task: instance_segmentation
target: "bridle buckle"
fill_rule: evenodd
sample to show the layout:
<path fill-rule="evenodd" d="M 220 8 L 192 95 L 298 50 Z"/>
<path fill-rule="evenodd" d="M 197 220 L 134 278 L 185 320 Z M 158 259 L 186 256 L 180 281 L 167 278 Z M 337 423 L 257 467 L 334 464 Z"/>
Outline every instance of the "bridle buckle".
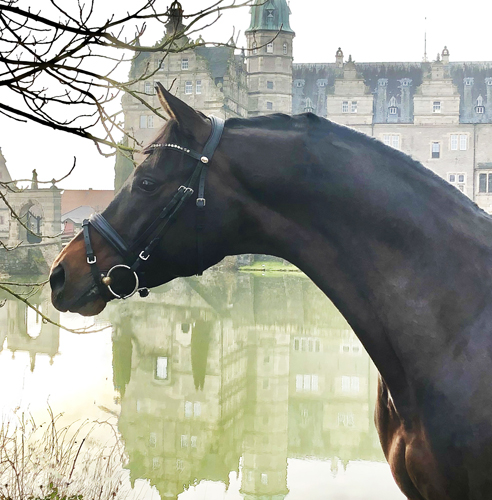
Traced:
<path fill-rule="evenodd" d="M 196 201 L 196 206 L 199 208 L 204 208 L 206 204 L 206 199 L 204 198 L 197 198 Z"/>

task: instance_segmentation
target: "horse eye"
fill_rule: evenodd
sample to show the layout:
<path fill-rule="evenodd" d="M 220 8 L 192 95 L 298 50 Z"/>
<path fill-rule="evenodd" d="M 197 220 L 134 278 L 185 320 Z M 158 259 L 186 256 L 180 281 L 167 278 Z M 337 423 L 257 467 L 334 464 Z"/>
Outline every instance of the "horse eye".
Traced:
<path fill-rule="evenodd" d="M 139 184 L 140 187 L 144 190 L 148 192 L 154 191 L 155 190 L 157 186 L 155 182 L 149 179 L 142 179 Z"/>

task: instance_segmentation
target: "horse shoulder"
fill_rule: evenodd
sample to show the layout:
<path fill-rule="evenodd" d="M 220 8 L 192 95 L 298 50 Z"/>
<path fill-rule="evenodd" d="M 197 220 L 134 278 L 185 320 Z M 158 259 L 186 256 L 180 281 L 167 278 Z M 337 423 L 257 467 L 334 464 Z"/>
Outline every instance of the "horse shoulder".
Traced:
<path fill-rule="evenodd" d="M 382 447 L 394 478 L 399 487 L 409 500 L 448 500 L 455 499 L 447 493 L 446 482 L 438 470 L 435 458 L 432 453 L 425 435 L 418 422 L 408 425 L 401 418 L 396 409 L 387 386 L 380 376 L 378 387 L 378 393 L 375 411 L 375 421 Z"/>

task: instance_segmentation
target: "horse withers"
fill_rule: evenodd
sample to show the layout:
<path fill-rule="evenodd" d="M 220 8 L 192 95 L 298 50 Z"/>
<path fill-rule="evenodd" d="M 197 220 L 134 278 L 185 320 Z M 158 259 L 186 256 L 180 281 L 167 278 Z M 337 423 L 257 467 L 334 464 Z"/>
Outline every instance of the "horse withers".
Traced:
<path fill-rule="evenodd" d="M 143 151 L 145 157 L 104 212 L 92 219 L 55 260 L 50 278 L 53 304 L 61 311 L 70 310 L 85 315 L 99 314 L 110 299 L 130 296 L 179 277 L 196 274 L 220 261 L 224 256 L 251 253 L 271 254 L 288 260 L 304 271 L 338 307 L 365 347 L 381 374 L 375 419 L 381 443 L 397 484 L 409 500 L 479 500 L 492 498 L 492 390 L 489 378 L 492 368 L 492 307 L 491 302 L 492 220 L 460 192 L 409 157 L 362 134 L 310 114 L 296 116 L 274 115 L 249 119 L 209 120 L 159 86 L 158 93 L 162 106 L 171 117 L 152 144 Z"/>

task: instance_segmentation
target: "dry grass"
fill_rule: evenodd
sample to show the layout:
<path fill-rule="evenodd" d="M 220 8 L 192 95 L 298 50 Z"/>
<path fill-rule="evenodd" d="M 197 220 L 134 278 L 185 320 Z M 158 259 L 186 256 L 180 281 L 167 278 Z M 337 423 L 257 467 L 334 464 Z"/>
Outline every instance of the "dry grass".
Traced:
<path fill-rule="evenodd" d="M 102 500 L 128 497 L 131 490 L 123 470 L 123 465 L 126 459 L 123 446 L 119 439 L 115 423 L 109 420 L 74 424 L 67 426 L 61 426 L 61 415 L 54 416 L 50 408 L 48 422 L 38 425 L 31 416 L 23 414 L 17 416 L 15 421 L 3 422 L 0 429 L 0 500 L 83 500 L 93 499 Z"/>

